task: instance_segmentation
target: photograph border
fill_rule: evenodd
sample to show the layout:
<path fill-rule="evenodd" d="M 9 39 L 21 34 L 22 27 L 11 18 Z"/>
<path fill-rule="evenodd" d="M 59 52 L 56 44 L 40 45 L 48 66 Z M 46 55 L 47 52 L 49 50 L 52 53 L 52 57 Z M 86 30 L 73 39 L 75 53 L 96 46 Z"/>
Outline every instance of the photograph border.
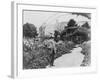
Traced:
<path fill-rule="evenodd" d="M 53 7 L 57 8 L 57 7 L 65 9 L 68 8 L 73 9 L 71 8 L 86 9 L 92 11 L 88 13 L 92 13 L 93 15 L 93 19 L 95 19 L 95 21 L 92 20 L 94 26 L 96 26 L 96 8 L 79 7 L 64 6 L 48 5 L 34 4 L 20 3 L 16 2 L 12 2 L 12 9 L 11 14 L 12 12 L 12 19 L 11 17 L 12 21 L 11 20 L 12 24 L 11 22 L 12 26 L 12 48 L 11 59 L 12 57 L 11 64 L 11 75 L 13 78 L 22 77 L 29 77 L 33 76 L 34 77 L 34 76 L 38 76 L 38 77 L 42 75 L 43 77 L 44 73 L 43 76 L 41 73 L 47 72 L 45 73 L 48 74 L 48 75 L 54 73 L 53 76 L 55 73 L 55 75 L 59 74 L 58 75 L 60 74 L 58 73 L 63 74 L 67 75 L 65 74 L 79 73 L 94 72 L 96 72 L 96 55 L 94 59 L 95 60 L 94 63 L 95 63 L 93 67 L 92 68 L 88 67 L 87 69 L 85 68 L 81 68 L 80 67 L 80 71 L 78 71 L 79 69 L 75 68 L 71 69 L 73 68 L 68 68 L 67 70 L 62 68 L 60 70 L 56 69 L 52 69 L 44 70 L 45 69 L 41 70 L 36 70 L 32 71 L 28 70 L 23 71 L 20 67 L 22 64 L 19 63 L 20 60 L 24 60 L 22 59 L 19 60 L 19 56 L 18 53 L 19 55 L 19 50 L 20 50 L 18 46 L 21 45 L 19 44 L 23 42 L 21 40 L 19 43 L 19 34 L 20 36 L 19 31 L 20 33 L 19 28 L 19 18 L 20 20 L 19 12 L 23 17 L 23 10 L 25 10 L 21 7 L 26 6 L 26 7 L 29 6 L 38 6 L 36 7 L 42 6 L 46 7 L 50 7 L 54 8 Z M 22 10 L 22 14 L 20 12 L 21 8 Z M 87 71 L 85 70 L 89 69 L 91 70 Z M 62 72 L 64 71 L 69 71 L 67 72 Z M 32 74 L 36 74 L 37 75 L 32 76 L 34 75 Z M 92 30 L 94 31 L 92 27 L 91 30 Z M 67 10 L 66 13 L 68 13 Z M 21 18 L 22 20 L 24 19 L 22 18 Z M 74 70 L 74 72 L 71 71 Z M 20 6 L 20 11 L 19 9 Z M 50 9 L 49 11 L 51 12 Z M 20 27 L 21 26 L 23 25 L 20 25 Z M 91 43 L 93 42 L 92 40 Z M 53 10 L 52 12 L 54 12 Z M 20 23 L 22 24 L 24 23 Z M 22 28 L 21 30 L 23 30 Z M 22 52 L 21 54 L 23 54 Z M 58 72 L 59 70 L 59 73 Z"/>

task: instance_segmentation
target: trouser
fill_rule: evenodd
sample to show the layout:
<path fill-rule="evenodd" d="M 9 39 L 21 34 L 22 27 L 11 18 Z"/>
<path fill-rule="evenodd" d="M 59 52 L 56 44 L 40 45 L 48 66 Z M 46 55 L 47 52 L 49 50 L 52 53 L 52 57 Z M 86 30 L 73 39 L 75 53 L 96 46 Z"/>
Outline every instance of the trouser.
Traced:
<path fill-rule="evenodd" d="M 53 56 L 55 56 L 55 52 L 53 48 L 51 55 L 50 56 L 50 66 L 53 66 L 55 57 Z"/>

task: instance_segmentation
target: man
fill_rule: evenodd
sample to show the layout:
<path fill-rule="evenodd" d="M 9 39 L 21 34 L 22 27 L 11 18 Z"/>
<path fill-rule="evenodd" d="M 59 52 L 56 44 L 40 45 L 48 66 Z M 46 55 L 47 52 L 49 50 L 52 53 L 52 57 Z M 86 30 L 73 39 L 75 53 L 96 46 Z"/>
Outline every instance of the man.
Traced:
<path fill-rule="evenodd" d="M 47 47 L 50 51 L 50 59 L 49 63 L 50 61 L 50 66 L 54 66 L 54 62 L 56 51 L 56 46 L 55 48 L 56 42 L 52 39 L 51 39 L 47 41 Z"/>
<path fill-rule="evenodd" d="M 55 52 L 53 48 L 52 49 L 50 56 L 50 66 L 54 66 Z"/>

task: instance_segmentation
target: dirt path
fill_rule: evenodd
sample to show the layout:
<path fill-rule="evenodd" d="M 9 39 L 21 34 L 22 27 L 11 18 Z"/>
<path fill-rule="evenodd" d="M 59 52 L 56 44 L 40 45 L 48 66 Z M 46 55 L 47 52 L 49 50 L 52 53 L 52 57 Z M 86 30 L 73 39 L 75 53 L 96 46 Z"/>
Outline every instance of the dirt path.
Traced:
<path fill-rule="evenodd" d="M 74 48 L 71 53 L 67 54 L 64 55 L 58 58 L 54 61 L 54 65 L 56 65 L 53 67 L 71 67 L 80 66 L 80 65 L 82 62 L 84 58 L 84 54 L 83 56 L 81 53 L 82 48 L 78 47 L 76 48 Z"/>

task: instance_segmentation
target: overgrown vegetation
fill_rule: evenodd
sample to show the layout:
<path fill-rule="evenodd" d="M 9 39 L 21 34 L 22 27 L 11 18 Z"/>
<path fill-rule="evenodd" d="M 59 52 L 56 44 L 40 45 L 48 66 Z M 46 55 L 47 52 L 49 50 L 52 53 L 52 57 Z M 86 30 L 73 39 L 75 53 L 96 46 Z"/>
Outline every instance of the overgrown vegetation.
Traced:
<path fill-rule="evenodd" d="M 82 50 L 81 52 L 84 56 L 84 59 L 81 65 L 82 66 L 90 66 L 91 60 L 91 53 L 90 55 L 91 51 L 91 42 L 89 40 L 88 42 L 84 42 L 81 46 Z"/>
<path fill-rule="evenodd" d="M 34 42 L 36 43 L 33 42 L 33 45 L 29 43 L 28 44 L 24 43 L 22 44 L 24 44 L 23 51 L 24 51 L 23 56 L 24 54 L 23 59 L 23 68 L 26 69 L 33 69 L 37 68 L 35 69 L 42 68 L 46 68 L 47 64 L 48 66 L 50 62 L 51 57 L 50 59 L 50 54 L 52 54 L 50 50 L 46 47 L 45 48 L 44 44 L 37 42 L 38 43 Z M 64 54 L 70 53 L 70 50 L 76 45 L 74 43 L 70 42 L 64 42 L 66 43 L 56 44 L 57 52 L 55 55 L 55 59 L 63 55 Z M 28 39 L 27 41 L 29 42 Z"/>
<path fill-rule="evenodd" d="M 28 23 L 24 24 L 23 27 L 23 69 L 34 69 L 45 68 L 50 64 L 50 60 L 51 60 L 50 54 L 52 54 L 51 50 L 47 47 L 48 46 L 43 43 L 51 39 L 55 42 L 56 46 L 55 44 L 56 49 L 56 53 L 54 57 L 55 59 L 65 54 L 66 54 L 70 53 L 73 48 L 78 44 L 81 44 L 82 50 L 82 52 L 85 56 L 83 62 L 81 66 L 86 65 L 86 63 L 89 64 L 90 59 L 90 55 L 89 48 L 90 50 L 90 45 L 89 45 L 83 42 L 89 41 L 90 39 L 88 35 L 89 34 L 88 29 L 89 31 L 90 27 L 87 22 L 83 25 L 82 26 L 78 26 L 75 20 L 71 19 L 68 23 L 67 27 L 66 25 L 65 28 L 65 29 L 59 32 L 60 31 L 55 30 L 54 35 L 54 37 L 50 36 L 44 35 L 44 31 L 41 31 L 41 35 L 39 37 L 38 34 L 40 33 L 37 33 L 37 29 L 36 29 L 35 25 Z M 45 30 L 43 29 L 42 28 L 41 26 L 41 29 L 42 30 Z M 88 61 L 86 60 L 89 59 Z"/>

